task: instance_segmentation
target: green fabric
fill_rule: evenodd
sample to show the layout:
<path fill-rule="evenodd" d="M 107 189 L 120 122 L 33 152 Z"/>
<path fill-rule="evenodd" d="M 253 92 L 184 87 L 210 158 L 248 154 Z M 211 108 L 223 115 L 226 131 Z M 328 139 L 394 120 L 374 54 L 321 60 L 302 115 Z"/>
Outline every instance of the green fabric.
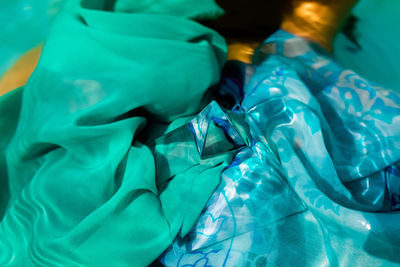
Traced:
<path fill-rule="evenodd" d="M 65 0 L 14 0 L 10 1 L 6 0 L 0 0 L 0 77 L 25 53 L 29 50 L 38 45 L 45 39 L 48 34 L 54 18 L 62 6 Z"/>
<path fill-rule="evenodd" d="M 166 0 L 162 1 L 156 0 L 144 0 L 140 1 L 134 0 L 118 0 L 115 6 L 115 11 L 120 12 L 135 12 L 157 14 L 165 14 L 166 12 L 171 15 L 180 16 L 193 19 L 207 19 L 214 18 L 223 14 L 224 12 L 214 1 L 206 0 Z"/>
<path fill-rule="evenodd" d="M 398 27 L 399 22 L 400 1 L 390 0 L 363 0 L 358 2 L 352 13 L 359 19 L 354 25 L 353 34 L 360 47 L 358 48 L 342 33 L 337 36 L 334 44 L 335 58 L 345 67 L 353 70 L 369 80 L 390 89 L 395 90 L 398 94 L 400 91 L 400 69 L 398 66 L 400 59 L 400 46 L 398 45 L 400 40 L 400 27 Z"/>
<path fill-rule="evenodd" d="M 0 266 L 146 266 L 158 257 L 172 242 L 177 234 L 183 235 L 191 228 L 209 197 L 219 182 L 221 171 L 231 159 L 229 153 L 210 158 L 203 164 L 193 148 L 193 161 L 181 162 L 177 172 L 160 172 L 155 169 L 176 144 L 168 141 L 168 134 L 154 142 L 145 134 L 149 125 L 156 128 L 160 125 L 161 133 L 172 123 L 167 130 L 183 136 L 188 127 L 180 125 L 188 118 L 174 120 L 197 113 L 202 107 L 207 90 L 218 82 L 227 49 L 224 39 L 215 32 L 187 19 L 190 8 L 177 16 L 169 15 L 170 9 L 165 8 L 165 15 L 105 12 L 106 1 L 72 1 L 68 2 L 56 21 L 44 47 L 39 64 L 23 90 L 21 111 L 16 132 L 6 151 L 7 173 L 4 169 L 4 149 L 15 129 L 16 116 L 1 116 L 2 134 L 0 138 L 1 184 L 9 183 L 10 198 L 2 191 L 1 207 L 8 206 L 0 225 Z M 0 106 L 8 114 L 19 114 L 19 104 L 12 94 L 1 98 Z M 219 8 L 210 1 L 208 14 L 219 12 Z M 178 5 L 185 3 L 170 1 Z M 21 89 L 13 94 L 21 94 Z"/>
<path fill-rule="evenodd" d="M 8 144 L 12 138 L 15 132 L 17 125 L 20 108 L 21 104 L 22 87 L 11 92 L 0 98 L 0 127 L 1 131 L 0 144 L 0 220 L 1 220 L 7 207 L 9 198 L 8 181 L 7 176 L 6 165 L 6 161 L 4 152 Z"/>

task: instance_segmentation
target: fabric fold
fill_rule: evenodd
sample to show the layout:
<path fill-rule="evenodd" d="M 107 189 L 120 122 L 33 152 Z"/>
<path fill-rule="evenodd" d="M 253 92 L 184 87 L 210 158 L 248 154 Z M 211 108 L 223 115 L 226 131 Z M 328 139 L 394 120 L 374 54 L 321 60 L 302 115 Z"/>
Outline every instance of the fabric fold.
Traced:
<path fill-rule="evenodd" d="M 186 15 L 169 14 L 167 8 L 159 15 L 142 13 L 119 13 L 98 9 L 82 0 L 67 1 L 64 9 L 59 15 L 45 44 L 37 68 L 23 89 L 22 106 L 17 128 L 6 154 L 7 176 L 2 173 L 1 181 L 7 180 L 10 188 L 9 203 L 0 227 L 0 266 L 34 265 L 39 266 L 65 265 L 72 266 L 147 266 L 163 252 L 180 232 L 191 228 L 219 180 L 220 167 L 212 164 L 205 169 L 192 168 L 192 172 L 174 177 L 162 192 L 157 187 L 154 153 L 137 139 L 148 124 L 160 123 L 169 124 L 178 118 L 196 114 L 204 105 L 203 95 L 219 81 L 220 72 L 226 57 L 225 40 L 215 32 L 188 19 Z M 177 207 L 192 190 L 199 193 L 203 200 L 195 202 L 183 213 Z M 199 190 L 203 185 L 200 180 L 191 180 L 203 173 L 213 184 L 208 192 Z M 192 183 L 199 189 L 190 189 Z"/>

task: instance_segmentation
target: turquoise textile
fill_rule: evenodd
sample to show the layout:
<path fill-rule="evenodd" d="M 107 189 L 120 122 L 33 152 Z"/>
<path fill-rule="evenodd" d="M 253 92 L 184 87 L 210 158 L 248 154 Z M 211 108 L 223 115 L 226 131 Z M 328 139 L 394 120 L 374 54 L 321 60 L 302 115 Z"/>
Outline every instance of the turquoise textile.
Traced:
<path fill-rule="evenodd" d="M 177 0 L 165 1 L 171 4 L 152 9 L 147 5 L 137 5 L 121 0 L 113 7 L 110 1 L 86 1 L 70 0 L 58 18 L 46 42 L 39 65 L 26 86 L 0 98 L 0 124 L 2 132 L 0 140 L 0 180 L 2 187 L 0 202 L 0 266 L 147 266 L 167 249 L 160 259 L 166 266 L 350 266 L 356 263 L 363 266 L 395 265 L 400 263 L 398 216 L 400 205 L 400 95 L 372 84 L 354 72 L 343 68 L 320 47 L 282 31 L 269 38 L 259 49 L 251 66 L 232 61 L 226 65 L 221 83 L 217 87 L 226 55 L 225 40 L 216 33 L 189 19 L 219 16 L 222 11 L 213 1 L 208 1 L 201 13 L 179 6 L 182 2 Z"/>
<path fill-rule="evenodd" d="M 154 139 L 146 136 L 145 131 L 153 127 L 160 134 L 183 123 L 175 120 L 195 113 L 208 103 L 208 90 L 218 83 L 226 55 L 226 41 L 214 31 L 186 18 L 191 16 L 185 13 L 180 16 L 158 15 L 144 12 L 132 13 L 118 13 L 104 8 L 107 1 L 73 1 L 68 2 L 57 18 L 47 39 L 38 65 L 25 87 L 2 97 L 1 103 L 7 114 L 0 117 L 2 128 L 0 160 L 2 184 L 8 184 L 8 192 L 2 192 L 2 220 L 0 224 L 0 266 L 146 266 L 158 257 L 172 242 L 176 235 L 189 231 L 213 191 L 219 183 L 221 170 L 231 161 L 232 153 L 200 162 L 197 150 L 192 159 L 196 164 L 182 162 L 178 174 L 169 170 L 163 173 L 156 167 L 165 156 L 161 144 L 157 147 L 160 157 L 151 150 Z M 213 14 L 220 9 L 211 0 L 207 14 Z M 19 114 L 18 126 L 14 123 Z M 21 110 L 19 103 L 22 94 Z"/>
<path fill-rule="evenodd" d="M 206 109 L 190 124 L 199 144 L 218 137 L 208 125 L 207 121 L 218 123 L 234 147 L 209 144 L 211 151 L 236 149 L 237 153 L 231 164 L 221 172 L 222 180 L 193 229 L 183 238 L 178 238 L 160 259 L 167 266 L 186 267 L 211 266 L 397 266 L 400 262 L 400 230 L 398 225 L 400 205 L 400 96 L 392 91 L 373 85 L 352 71 L 341 67 L 328 53 L 318 46 L 280 30 L 266 40 L 256 53 L 253 66 L 232 62 L 227 65 L 219 93 L 237 104 L 232 108 L 222 111 L 215 101 L 209 105 L 214 112 L 206 117 L 202 115 Z M 175 157 L 185 154 L 176 152 Z"/>

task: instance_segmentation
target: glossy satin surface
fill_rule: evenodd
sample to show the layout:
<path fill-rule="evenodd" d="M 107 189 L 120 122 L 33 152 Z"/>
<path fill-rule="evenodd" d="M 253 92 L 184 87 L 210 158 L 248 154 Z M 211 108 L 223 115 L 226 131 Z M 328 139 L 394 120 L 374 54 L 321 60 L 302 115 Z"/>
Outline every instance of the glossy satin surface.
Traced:
<path fill-rule="evenodd" d="M 236 149 L 237 153 L 231 164 L 223 170 L 221 183 L 209 201 L 196 225 L 185 238 L 177 240 L 161 259 L 166 266 L 351 266 L 355 264 L 363 266 L 399 265 L 400 239 L 398 224 L 400 203 L 400 96 L 392 91 L 373 85 L 352 71 L 343 68 L 332 59 L 331 55 L 316 45 L 282 31 L 268 38 L 258 50 L 253 60 L 257 65 L 245 65 L 241 63 L 230 63 L 226 69 L 220 92 L 225 95 L 229 94 L 237 102 L 232 110 L 220 111 L 213 102 L 210 109 L 215 111 L 207 118 L 200 115 L 203 121 L 225 121 L 219 124 L 233 147 L 224 146 L 228 149 Z M 206 127 L 197 127 L 196 136 L 199 142 L 217 139 L 221 137 Z M 215 141 L 216 148 L 224 147 Z M 205 122 L 195 125 L 209 125 Z"/>
<path fill-rule="evenodd" d="M 25 88 L 18 89 L 0 99 L 1 128 L 0 149 L 8 152 L 0 154 L 1 181 L 9 184 L 10 192 L 1 192 L 3 216 L 0 226 L 0 266 L 146 266 L 176 240 L 161 260 L 168 266 L 263 266 L 268 265 L 297 266 L 351 266 L 355 263 L 364 266 L 392 265 L 399 263 L 399 166 L 399 95 L 371 84 L 353 72 L 342 68 L 322 49 L 281 31 L 266 42 L 255 58 L 256 66 L 237 64 L 226 69 L 214 101 L 207 97 L 207 89 L 217 84 L 226 53 L 225 42 L 216 33 L 182 17 L 148 14 L 137 8 L 138 14 L 115 13 L 104 9 L 101 1 L 86 1 L 84 6 L 72 0 L 56 23 L 45 46 L 39 67 Z M 215 6 L 204 15 L 218 14 L 219 8 Z M 236 102 L 234 108 L 225 103 L 226 99 Z"/>

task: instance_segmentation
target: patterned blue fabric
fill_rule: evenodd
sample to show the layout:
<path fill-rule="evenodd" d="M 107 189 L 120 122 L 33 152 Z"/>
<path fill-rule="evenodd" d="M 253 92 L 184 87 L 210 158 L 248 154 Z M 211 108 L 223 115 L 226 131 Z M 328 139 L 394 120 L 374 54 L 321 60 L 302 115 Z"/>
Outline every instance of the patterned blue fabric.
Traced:
<path fill-rule="evenodd" d="M 230 98 L 233 108 L 224 108 L 224 101 L 214 101 L 188 124 L 195 141 L 200 157 L 209 157 L 223 151 L 234 151 L 235 156 L 231 164 L 222 171 L 220 183 L 192 230 L 185 237 L 177 239 L 160 259 L 167 266 L 186 267 L 241 266 L 348 266 L 356 264 L 360 266 L 396 265 L 400 263 L 400 216 L 397 212 L 400 208 L 400 96 L 394 92 L 377 86 L 367 81 L 352 71 L 342 68 L 330 55 L 317 45 L 280 30 L 268 39 L 255 53 L 253 66 L 231 61 L 225 69 L 219 92 L 225 99 Z M 185 153 L 174 153 L 173 157 L 182 157 Z"/>

